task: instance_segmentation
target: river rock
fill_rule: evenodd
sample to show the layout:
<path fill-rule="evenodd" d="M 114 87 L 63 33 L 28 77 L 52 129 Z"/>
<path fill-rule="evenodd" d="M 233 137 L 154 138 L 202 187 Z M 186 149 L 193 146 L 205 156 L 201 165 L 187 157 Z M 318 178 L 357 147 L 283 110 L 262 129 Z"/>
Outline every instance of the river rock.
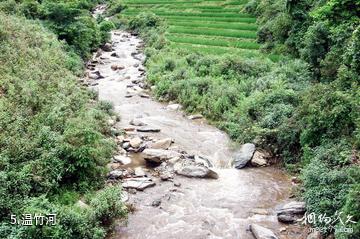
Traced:
<path fill-rule="evenodd" d="M 170 110 L 176 111 L 181 109 L 183 107 L 179 104 L 170 104 L 166 107 L 169 111 Z"/>
<path fill-rule="evenodd" d="M 150 145 L 150 148 L 157 149 L 165 149 L 165 150 L 169 148 L 171 145 L 173 141 L 171 138 L 163 138 L 165 139 L 158 140 Z"/>
<path fill-rule="evenodd" d="M 198 164 L 194 161 L 190 159 L 186 158 L 186 159 L 178 161 L 174 166 L 174 169 L 177 174 L 188 177 L 210 178 L 216 179 L 218 178 L 218 174 L 216 172 L 209 168 L 201 164 Z"/>
<path fill-rule="evenodd" d="M 203 166 L 209 167 L 213 167 L 213 166 L 209 159 L 206 158 L 202 156 L 195 155 L 193 158 L 194 158 L 195 163 L 205 165 Z"/>
<path fill-rule="evenodd" d="M 92 71 L 94 72 L 89 72 L 88 75 L 89 78 L 95 80 L 104 78 L 104 76 L 98 71 Z"/>
<path fill-rule="evenodd" d="M 194 114 L 196 115 L 192 115 L 188 116 L 188 119 L 192 120 L 204 118 L 203 117 L 201 114 Z"/>
<path fill-rule="evenodd" d="M 266 166 L 267 164 L 266 155 L 264 153 L 257 151 L 256 150 L 251 160 L 251 164 L 254 166 Z"/>
<path fill-rule="evenodd" d="M 106 166 L 108 170 L 109 170 L 111 171 L 119 168 L 123 165 L 120 163 L 108 163 Z"/>
<path fill-rule="evenodd" d="M 161 202 L 161 200 L 159 199 L 157 199 L 153 201 L 151 205 L 154 207 L 156 207 L 160 206 Z"/>
<path fill-rule="evenodd" d="M 152 133 L 160 132 L 161 130 L 161 129 L 153 127 L 148 126 L 144 126 L 137 129 L 138 132 L 154 132 Z"/>
<path fill-rule="evenodd" d="M 307 239 L 321 239 L 322 237 L 321 238 L 321 233 L 317 230 L 315 230 L 309 234 L 308 235 L 306 238 Z"/>
<path fill-rule="evenodd" d="M 173 174 L 170 172 L 166 170 L 162 170 L 159 175 L 161 180 L 165 181 L 173 179 Z"/>
<path fill-rule="evenodd" d="M 109 173 L 108 178 L 111 179 L 118 179 L 123 178 L 128 176 L 128 172 L 126 170 L 116 169 L 118 170 L 114 170 Z"/>
<path fill-rule="evenodd" d="M 137 118 L 133 119 L 128 123 L 135 126 L 144 126 L 148 125 L 139 119 L 135 119 Z"/>
<path fill-rule="evenodd" d="M 106 43 L 102 46 L 102 50 L 106 52 L 111 52 L 112 50 L 112 45 L 110 43 Z"/>
<path fill-rule="evenodd" d="M 129 142 L 125 142 L 122 144 L 122 148 L 126 150 L 130 148 L 131 146 Z"/>
<path fill-rule="evenodd" d="M 251 224 L 250 227 L 250 229 L 256 239 L 278 239 L 278 237 L 269 229 L 256 224 Z"/>
<path fill-rule="evenodd" d="M 142 98 L 150 98 L 150 95 L 145 93 L 141 93 L 138 95 Z"/>
<path fill-rule="evenodd" d="M 305 202 L 302 202 L 294 201 L 289 203 L 288 203 L 282 207 L 282 208 L 277 211 L 277 216 L 279 221 L 281 222 L 288 223 L 292 223 L 302 217 L 306 210 L 306 206 Z"/>
<path fill-rule="evenodd" d="M 235 168 L 240 169 L 244 167 L 251 159 L 255 151 L 255 145 L 251 143 L 245 143 L 247 144 L 243 144 L 240 149 L 235 155 L 234 160 L 234 164 Z"/>
<path fill-rule="evenodd" d="M 110 55 L 113 57 L 120 58 L 120 56 L 115 52 L 114 52 Z"/>
<path fill-rule="evenodd" d="M 122 191 L 121 194 L 120 198 L 121 202 L 125 203 L 126 202 L 129 200 L 129 196 L 128 192 L 124 191 Z"/>
<path fill-rule="evenodd" d="M 128 157 L 123 155 L 115 155 L 113 158 L 115 162 L 118 162 L 124 165 L 132 163 L 131 162 L 131 158 Z"/>
<path fill-rule="evenodd" d="M 98 75 L 93 73 L 89 73 L 88 76 L 89 78 L 95 80 L 99 79 L 99 76 Z"/>
<path fill-rule="evenodd" d="M 117 70 L 121 70 L 125 69 L 125 67 L 120 65 L 113 64 L 112 66 L 111 64 L 111 69 L 115 71 Z"/>
<path fill-rule="evenodd" d="M 134 173 L 136 177 L 142 177 L 146 176 L 146 174 L 144 170 L 140 167 L 136 167 L 134 170 Z"/>
<path fill-rule="evenodd" d="M 122 182 L 122 187 L 125 188 L 130 188 L 135 189 L 141 191 L 149 187 L 155 186 L 155 183 L 149 178 L 144 177 L 142 178 L 131 178 L 125 179 L 123 183 Z"/>
<path fill-rule="evenodd" d="M 144 159 L 149 162 L 156 163 L 160 164 L 161 163 L 166 161 L 172 158 L 176 158 L 181 157 L 181 154 L 175 151 L 159 149 L 145 149 L 143 152 Z"/>
<path fill-rule="evenodd" d="M 129 143 L 130 143 L 131 147 L 135 148 L 139 148 L 143 141 L 138 137 L 134 137 L 136 138 L 132 138 Z"/>

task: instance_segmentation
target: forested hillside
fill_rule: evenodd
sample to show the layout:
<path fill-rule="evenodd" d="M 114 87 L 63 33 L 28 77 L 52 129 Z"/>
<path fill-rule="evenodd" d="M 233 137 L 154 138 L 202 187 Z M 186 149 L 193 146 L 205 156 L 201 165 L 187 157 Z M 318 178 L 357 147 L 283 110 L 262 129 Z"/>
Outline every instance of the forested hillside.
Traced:
<path fill-rule="evenodd" d="M 258 41 L 263 44 L 263 50 L 280 54 L 285 54 L 295 58 L 299 58 L 308 65 L 311 75 L 311 88 L 301 93 L 301 103 L 295 114 L 291 117 L 292 122 L 291 128 L 298 134 L 294 139 L 298 143 L 299 159 L 303 166 L 302 173 L 304 184 L 304 191 L 303 195 L 311 212 L 322 213 L 332 215 L 337 211 L 354 216 L 355 222 L 360 220 L 360 170 L 359 165 L 360 127 L 360 93 L 359 89 L 360 77 L 360 1 L 341 0 L 319 1 L 315 0 L 309 1 L 262 1 L 255 0 L 250 2 L 246 6 L 247 11 L 258 16 L 258 22 L 260 26 L 258 33 Z M 358 223 L 351 235 L 336 234 L 337 238 L 357 238 L 360 234 L 360 228 Z M 316 222 L 315 226 L 321 226 L 322 222 Z"/>
<path fill-rule="evenodd" d="M 0 238 L 105 238 L 107 226 L 111 225 L 113 218 L 126 215 L 126 210 L 120 199 L 120 187 L 104 187 L 106 170 L 105 165 L 110 159 L 114 150 L 114 145 L 110 132 L 110 127 L 107 122 L 113 113 L 110 103 L 96 101 L 96 94 L 87 90 L 78 83 L 78 79 L 83 73 L 83 60 L 95 49 L 108 38 L 106 23 L 96 21 L 90 14 L 90 9 L 96 5 L 97 1 L 0 1 L 0 169 Z M 56 214 L 57 225 L 53 226 L 24 226 L 14 222 L 13 214 L 19 221 L 24 214 L 39 215 Z"/>

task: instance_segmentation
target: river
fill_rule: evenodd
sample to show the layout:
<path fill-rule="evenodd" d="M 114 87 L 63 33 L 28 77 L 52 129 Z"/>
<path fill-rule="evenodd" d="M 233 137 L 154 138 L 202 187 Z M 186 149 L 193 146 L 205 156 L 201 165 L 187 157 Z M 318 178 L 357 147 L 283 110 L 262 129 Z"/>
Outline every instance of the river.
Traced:
<path fill-rule="evenodd" d="M 99 99 L 112 102 L 116 111 L 121 116 L 120 127 L 129 127 L 129 121 L 135 118 L 139 118 L 148 125 L 162 129 L 160 133 L 140 133 L 158 139 L 169 137 L 175 140 L 174 146 L 189 153 L 201 155 L 210 159 L 220 177 L 216 179 L 201 179 L 176 176 L 173 181 L 162 181 L 154 176 L 155 186 L 130 195 L 130 202 L 134 204 L 136 209 L 134 213 L 129 214 L 127 225 L 120 223 L 115 227 L 112 239 L 122 239 L 126 238 L 137 239 L 145 238 L 150 239 L 180 238 L 191 239 L 220 238 L 254 238 L 248 228 L 248 224 L 255 223 L 265 226 L 279 234 L 280 228 L 285 227 L 277 221 L 275 210 L 289 200 L 291 184 L 289 177 L 276 167 L 246 168 L 239 170 L 231 167 L 233 151 L 237 146 L 233 144 L 225 133 L 206 123 L 206 120 L 189 120 L 181 110 L 171 110 L 167 108 L 167 104 L 160 103 L 137 86 L 144 83 L 146 75 L 143 64 L 142 41 L 138 37 L 123 31 L 116 30 L 111 32 L 112 52 L 104 52 L 97 58 L 99 62 L 95 67 L 104 78 L 97 80 L 93 87 L 99 94 Z M 147 167 L 140 154 L 132 154 L 132 163 L 126 167 Z M 121 66 L 125 69 L 114 70 L 110 68 L 114 65 Z M 157 207 L 151 205 L 156 200 L 161 201 L 161 205 Z"/>

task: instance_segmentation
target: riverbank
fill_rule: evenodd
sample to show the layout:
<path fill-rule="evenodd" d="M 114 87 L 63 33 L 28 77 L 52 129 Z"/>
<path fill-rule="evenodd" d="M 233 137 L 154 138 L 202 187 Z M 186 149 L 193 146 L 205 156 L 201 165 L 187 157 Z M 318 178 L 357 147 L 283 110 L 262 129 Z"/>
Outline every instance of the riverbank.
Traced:
<path fill-rule="evenodd" d="M 129 215 L 128 225 L 117 225 L 112 238 L 169 238 L 169 234 L 173 238 L 254 238 L 247 229 L 249 224 L 258 223 L 280 233 L 280 227 L 283 231 L 285 226 L 278 222 L 275 211 L 289 200 L 291 184 L 289 177 L 280 170 L 272 167 L 264 168 L 250 168 L 239 170 L 232 168 L 233 152 L 231 142 L 226 134 L 210 125 L 202 118 L 187 117 L 181 110 L 180 105 L 159 103 L 152 97 L 149 85 L 145 82 L 146 70 L 144 65 L 143 42 L 136 36 L 124 31 L 112 31 L 112 44 L 107 44 L 103 50 L 98 52 L 90 64 L 88 75 L 95 77 L 87 83 L 98 92 L 100 100 L 110 101 L 121 118 L 120 123 L 113 122 L 115 128 L 124 133 L 117 135 L 118 154 L 109 165 L 111 171 L 109 177 L 112 184 L 122 182 L 129 198 L 128 204 L 135 208 L 135 212 Z M 158 151 L 179 155 L 190 161 L 198 156 L 209 161 L 208 168 L 217 174 L 217 179 L 193 178 L 181 176 L 177 170 L 173 170 L 174 157 L 170 157 L 154 165 L 154 157 L 149 157 L 149 151 L 155 146 Z M 194 164 L 191 168 L 199 171 L 198 164 Z M 158 141 L 168 143 L 159 147 Z M 162 177 L 164 169 L 168 177 Z"/>

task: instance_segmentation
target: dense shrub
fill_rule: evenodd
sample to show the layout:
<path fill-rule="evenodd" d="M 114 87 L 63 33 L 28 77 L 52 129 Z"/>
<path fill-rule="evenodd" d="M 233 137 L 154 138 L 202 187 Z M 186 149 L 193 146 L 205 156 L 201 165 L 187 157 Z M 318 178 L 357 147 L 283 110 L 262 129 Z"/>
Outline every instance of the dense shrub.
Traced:
<path fill-rule="evenodd" d="M 107 220 L 107 225 L 111 225 L 112 221 L 110 218 L 115 217 L 124 217 L 126 213 L 126 209 L 121 202 L 121 191 L 119 187 L 108 187 L 90 196 L 93 198 L 89 200 L 89 204 L 80 207 L 78 204 L 66 205 L 57 204 L 56 202 L 50 201 L 44 196 L 34 197 L 24 201 L 21 209 L 17 211 L 20 215 L 24 213 L 28 214 L 45 216 L 49 214 L 56 214 L 56 225 L 46 225 L 20 226 L 12 225 L 7 222 L 0 223 L 0 235 L 4 236 L 8 239 L 37 238 L 72 239 L 101 239 L 105 238 L 107 232 L 103 225 L 103 219 Z"/>
<path fill-rule="evenodd" d="M 114 151 L 113 141 L 109 136 L 110 131 L 107 120 L 112 111 L 110 103 L 95 103 L 91 101 L 93 95 L 77 83 L 77 77 L 73 74 L 82 68 L 80 58 L 65 52 L 66 45 L 58 41 L 56 35 L 50 33 L 40 24 L 0 12 L 0 149 L 0 235 L 8 235 L 8 238 L 105 238 L 104 220 L 111 224 L 111 218 L 124 215 L 125 211 L 119 199 L 120 191 L 114 188 L 100 191 L 90 203 L 90 209 L 79 209 L 74 206 L 70 196 L 57 196 L 67 189 L 74 190 L 77 194 L 98 189 L 104 184 L 105 166 Z M 9 225 L 9 215 L 27 213 L 50 213 L 58 213 L 60 223 L 53 227 L 24 227 Z M 107 204 L 99 205 L 98 200 L 106 200 Z"/>
<path fill-rule="evenodd" d="M 41 1 L 37 0 L 25 0 L 19 1 L 7 0 L 0 3 L 0 10 L 9 13 L 21 15 L 34 19 L 41 19 L 47 27 L 57 34 L 60 40 L 64 40 L 70 45 L 71 49 L 85 59 L 90 56 L 91 51 L 95 50 L 100 44 L 102 44 L 109 39 L 108 32 L 115 26 L 110 22 L 106 21 L 102 18 L 98 23 L 92 16 L 90 10 L 96 6 L 101 1 L 97 0 L 54 1 L 50 0 Z M 108 7 L 107 15 L 113 15 L 122 11 L 124 7 L 120 1 L 116 0 L 113 0 L 108 3 Z"/>
<path fill-rule="evenodd" d="M 287 168 L 302 175 L 304 182 L 304 195 L 309 211 L 333 216 L 335 212 L 343 210 L 358 217 L 358 203 L 353 208 L 349 204 L 358 193 L 359 173 L 360 120 L 359 111 L 359 76 L 360 68 L 359 47 L 360 37 L 358 9 L 359 3 L 352 1 L 334 0 L 330 1 L 310 0 L 291 1 L 277 0 L 251 0 L 244 9 L 258 16 L 259 31 L 258 40 L 262 45 L 261 49 L 274 53 L 280 53 L 288 56 L 282 61 L 273 63 L 261 58 L 255 60 L 245 59 L 240 56 L 215 56 L 203 55 L 166 46 L 158 47 L 154 43 L 164 36 L 161 20 L 154 15 L 144 13 L 134 17 L 129 23 L 131 30 L 141 33 L 148 46 L 146 50 L 148 75 L 149 82 L 156 86 L 155 93 L 160 99 L 176 101 L 182 104 L 186 111 L 201 113 L 229 134 L 231 138 L 239 142 L 255 142 L 258 146 L 268 149 L 283 162 Z M 342 238 L 358 238 L 358 229 L 354 228 L 354 234 L 336 235 Z M 326 233 L 334 233 L 330 230 Z"/>
<path fill-rule="evenodd" d="M 346 211 L 347 214 L 355 216 L 357 224 L 352 226 L 354 230 L 353 234 L 345 233 L 336 233 L 336 238 L 359 238 L 359 204 L 354 198 L 359 192 L 359 168 L 358 164 L 359 152 L 359 128 L 360 124 L 359 97 L 359 44 L 360 40 L 359 35 L 360 20 L 359 9 L 360 5 L 358 1 L 337 0 L 325 1 L 318 0 L 302 1 L 289 1 L 277 0 L 273 1 L 253 0 L 247 5 L 246 10 L 257 15 L 260 26 L 259 41 L 265 43 L 265 50 L 277 52 L 281 49 L 286 49 L 281 52 L 301 58 L 309 64 L 313 80 L 311 86 L 298 94 L 298 103 L 294 109 L 289 125 L 292 132 L 296 132 L 296 136 L 291 138 L 299 150 L 299 157 L 304 168 L 302 175 L 304 182 L 304 198 L 306 199 L 309 211 L 333 216 L 336 211 Z M 283 131 L 283 136 L 290 135 L 290 131 Z M 277 123 L 282 122 L 277 119 Z M 334 232 L 330 230 L 326 233 Z"/>

